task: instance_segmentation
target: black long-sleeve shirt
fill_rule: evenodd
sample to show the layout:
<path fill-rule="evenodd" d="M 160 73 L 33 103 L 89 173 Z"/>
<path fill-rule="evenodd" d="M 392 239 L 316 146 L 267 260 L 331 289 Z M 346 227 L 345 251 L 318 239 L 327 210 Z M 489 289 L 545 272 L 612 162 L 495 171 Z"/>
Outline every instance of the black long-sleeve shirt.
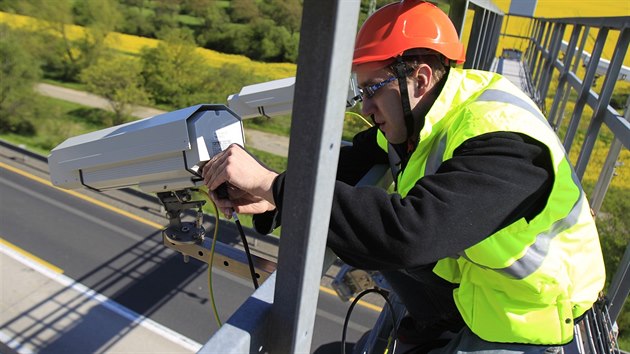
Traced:
<path fill-rule="evenodd" d="M 550 154 L 545 145 L 527 136 L 510 132 L 497 132 L 475 137 L 465 142 L 454 151 L 453 157 L 443 162 L 436 173 L 419 179 L 403 199 L 398 193 L 389 194 L 380 188 L 352 186 L 375 164 L 387 162 L 387 154 L 376 145 L 376 127 L 356 135 L 352 146 L 342 148 L 333 198 L 327 245 L 346 263 L 364 269 L 400 269 L 430 264 L 449 256 L 454 256 L 520 218 L 532 219 L 545 206 L 553 180 Z M 281 174 L 276 180 L 273 188 L 276 211 L 254 216 L 254 225 L 259 232 L 267 233 L 280 224 L 285 175 Z"/>

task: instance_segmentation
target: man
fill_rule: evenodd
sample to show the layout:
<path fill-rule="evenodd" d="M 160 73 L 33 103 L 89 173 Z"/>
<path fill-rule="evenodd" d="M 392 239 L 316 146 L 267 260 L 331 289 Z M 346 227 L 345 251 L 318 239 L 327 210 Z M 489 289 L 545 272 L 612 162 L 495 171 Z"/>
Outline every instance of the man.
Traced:
<path fill-rule="evenodd" d="M 574 323 L 591 307 L 604 283 L 604 267 L 596 228 L 583 192 L 559 141 L 534 103 L 500 74 L 452 67 L 465 59 L 464 49 L 449 18 L 434 5 L 420 1 L 407 0 L 382 7 L 367 20 L 357 35 L 353 64 L 362 92 L 362 113 L 371 117 L 376 126 L 355 136 L 352 147 L 342 148 L 329 228 L 328 244 L 342 260 L 356 267 L 381 270 L 410 313 L 403 323 L 406 341 L 419 343 L 418 352 L 442 353 L 489 351 L 512 353 L 552 352 L 572 340 Z M 205 183 L 211 191 L 228 181 L 230 199 L 214 198 L 221 210 L 255 214 L 254 221 L 258 231 L 268 232 L 280 224 L 285 177 L 260 165 L 243 149 L 234 145 L 204 166 Z M 396 194 L 377 189 L 352 187 L 373 164 L 389 163 L 394 165 Z M 448 344 L 434 340 L 456 332 Z"/>

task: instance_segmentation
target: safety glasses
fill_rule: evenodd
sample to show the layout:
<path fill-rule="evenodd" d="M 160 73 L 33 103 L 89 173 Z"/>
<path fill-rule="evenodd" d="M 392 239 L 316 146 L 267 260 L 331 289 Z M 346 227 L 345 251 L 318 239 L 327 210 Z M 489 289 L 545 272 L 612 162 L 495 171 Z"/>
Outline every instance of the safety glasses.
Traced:
<path fill-rule="evenodd" d="M 371 85 L 368 86 L 364 88 L 359 88 L 360 97 L 363 99 L 367 98 L 369 99 L 373 97 L 377 91 L 389 83 L 397 79 L 394 75 L 378 83 Z"/>

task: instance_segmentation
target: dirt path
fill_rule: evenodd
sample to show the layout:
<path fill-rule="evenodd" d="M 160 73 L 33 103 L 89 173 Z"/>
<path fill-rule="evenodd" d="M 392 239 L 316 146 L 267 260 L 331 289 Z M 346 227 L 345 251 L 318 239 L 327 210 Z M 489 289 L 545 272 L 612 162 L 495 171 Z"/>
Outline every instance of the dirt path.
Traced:
<path fill-rule="evenodd" d="M 67 88 L 49 84 L 41 83 L 36 85 L 36 90 L 43 95 L 63 100 L 72 102 L 86 106 L 98 108 L 110 111 L 112 110 L 107 100 L 102 97 L 82 91 Z M 260 150 L 284 157 L 288 157 L 288 149 L 289 139 L 286 137 L 264 132 L 249 129 L 245 131 L 246 139 L 246 145 L 256 149 Z M 166 112 L 154 108 L 142 106 L 135 106 L 132 110 L 131 115 L 138 118 L 144 118 L 161 114 Z"/>

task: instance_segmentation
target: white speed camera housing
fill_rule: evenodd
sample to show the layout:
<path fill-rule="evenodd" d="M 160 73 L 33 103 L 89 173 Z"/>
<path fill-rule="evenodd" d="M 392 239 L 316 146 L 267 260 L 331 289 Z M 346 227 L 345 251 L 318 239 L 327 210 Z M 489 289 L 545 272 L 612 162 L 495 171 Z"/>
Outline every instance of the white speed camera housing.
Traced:
<path fill-rule="evenodd" d="M 251 85 L 243 87 L 240 92 L 229 96 L 227 100 L 230 108 L 243 119 L 253 118 L 261 116 L 270 117 L 291 113 L 293 105 L 295 81 L 295 77 L 290 77 L 282 79 Z M 347 94 L 347 108 L 353 107 L 358 101 L 360 97 L 360 92 L 356 80 L 356 76 L 352 75 L 350 79 Z"/>
<path fill-rule="evenodd" d="M 97 190 L 103 190 L 137 186 L 146 192 L 157 192 L 179 190 L 200 185 L 201 179 L 199 172 L 200 167 L 213 156 L 233 143 L 244 145 L 244 138 L 241 118 L 223 105 L 198 105 L 70 138 L 53 149 L 48 159 L 52 184 L 67 189 L 73 189 L 85 187 Z"/>

